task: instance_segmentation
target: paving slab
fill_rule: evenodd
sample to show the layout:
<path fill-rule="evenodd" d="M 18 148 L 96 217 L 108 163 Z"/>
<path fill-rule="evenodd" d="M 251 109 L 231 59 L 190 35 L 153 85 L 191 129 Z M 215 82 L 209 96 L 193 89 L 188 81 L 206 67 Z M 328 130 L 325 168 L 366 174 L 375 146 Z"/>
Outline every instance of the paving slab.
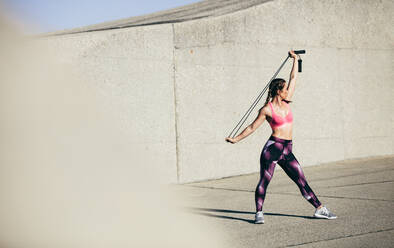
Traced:
<path fill-rule="evenodd" d="M 259 178 L 258 173 L 214 180 L 177 185 L 177 189 L 184 193 L 188 199 L 183 207 L 191 214 L 200 216 L 206 224 L 217 226 L 223 233 L 224 238 L 235 247 L 385 247 L 394 247 L 394 156 L 376 157 L 350 160 L 302 168 L 308 182 L 320 200 L 324 204 L 339 217 L 335 220 L 313 219 L 314 207 L 303 198 L 295 183 L 278 166 L 268 188 L 264 205 L 265 219 L 265 224 L 257 225 L 253 223 L 255 211 L 254 200 L 254 191 Z"/>

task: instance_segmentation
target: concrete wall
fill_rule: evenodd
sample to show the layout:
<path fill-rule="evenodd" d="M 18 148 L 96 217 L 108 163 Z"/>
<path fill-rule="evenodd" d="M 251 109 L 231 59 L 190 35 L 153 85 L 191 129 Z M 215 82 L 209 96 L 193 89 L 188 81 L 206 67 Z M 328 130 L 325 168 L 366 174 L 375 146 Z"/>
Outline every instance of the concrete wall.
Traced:
<path fill-rule="evenodd" d="M 49 37 L 40 39 L 40 42 L 46 42 L 47 49 L 50 54 L 57 55 L 61 63 L 74 69 L 81 79 L 101 101 L 103 109 L 113 117 L 117 118 L 118 128 L 130 142 L 130 166 L 139 165 L 144 166 L 147 171 L 153 170 L 162 175 L 165 182 L 177 182 L 175 126 L 173 51 L 173 30 L 171 25 L 150 26 L 101 32 L 92 32 L 70 35 Z"/>
<path fill-rule="evenodd" d="M 147 169 L 160 169 L 165 180 L 169 182 L 187 182 L 254 172 L 259 171 L 259 154 L 271 132 L 268 124 L 264 124 L 251 136 L 235 145 L 225 144 L 224 139 L 229 133 L 283 61 L 289 49 L 306 49 L 307 54 L 303 56 L 303 70 L 298 79 L 292 105 L 294 116 L 293 149 L 300 163 L 305 166 L 345 159 L 394 154 L 394 106 L 394 93 L 391 81 L 393 77 L 393 35 L 391 14 L 394 10 L 393 1 L 347 1 L 276 0 L 222 16 L 180 23 L 159 25 L 49 37 L 42 40 L 48 43 L 48 47 L 64 58 L 64 63 L 77 63 L 82 77 L 103 99 L 103 107 L 118 114 L 120 128 L 130 137 L 130 152 L 137 155 L 130 163 L 146 164 Z M 278 76 L 287 79 L 291 68 L 290 61 Z M 251 116 L 247 123 L 252 122 L 264 101 L 265 96 Z"/>

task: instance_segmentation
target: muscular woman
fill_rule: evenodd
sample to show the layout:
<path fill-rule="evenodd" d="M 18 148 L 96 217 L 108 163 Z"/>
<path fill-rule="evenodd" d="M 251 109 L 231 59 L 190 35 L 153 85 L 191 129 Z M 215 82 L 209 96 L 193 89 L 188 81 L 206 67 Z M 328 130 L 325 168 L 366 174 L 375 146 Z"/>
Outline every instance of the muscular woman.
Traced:
<path fill-rule="evenodd" d="M 288 84 L 284 79 L 276 78 L 270 83 L 268 95 L 265 104 L 259 111 L 257 118 L 237 136 L 233 138 L 226 138 L 226 141 L 234 144 L 252 134 L 266 119 L 272 128 L 272 134 L 266 143 L 261 153 L 260 160 L 260 179 L 256 188 L 255 195 L 256 210 L 255 223 L 260 224 L 264 223 L 263 209 L 263 205 L 268 185 L 273 176 L 274 171 L 276 164 L 279 164 L 288 176 L 296 183 L 300 190 L 303 197 L 315 207 L 314 217 L 318 218 L 333 219 L 338 218 L 324 206 L 320 202 L 308 184 L 301 167 L 295 156 L 292 152 L 292 139 L 293 117 L 289 104 L 294 93 L 298 70 L 297 55 L 292 51 L 288 51 L 293 59 L 293 64 Z"/>

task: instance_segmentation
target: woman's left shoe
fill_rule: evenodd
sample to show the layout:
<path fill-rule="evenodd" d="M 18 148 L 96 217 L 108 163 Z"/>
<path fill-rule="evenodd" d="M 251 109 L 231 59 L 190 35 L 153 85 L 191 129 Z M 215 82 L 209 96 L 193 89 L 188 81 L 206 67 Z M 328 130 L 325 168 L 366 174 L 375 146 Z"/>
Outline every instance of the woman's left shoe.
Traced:
<path fill-rule="evenodd" d="M 327 207 L 324 206 L 322 207 L 321 208 L 316 210 L 314 214 L 314 217 L 319 218 L 332 219 L 336 219 L 337 217 L 336 215 L 329 211 Z"/>

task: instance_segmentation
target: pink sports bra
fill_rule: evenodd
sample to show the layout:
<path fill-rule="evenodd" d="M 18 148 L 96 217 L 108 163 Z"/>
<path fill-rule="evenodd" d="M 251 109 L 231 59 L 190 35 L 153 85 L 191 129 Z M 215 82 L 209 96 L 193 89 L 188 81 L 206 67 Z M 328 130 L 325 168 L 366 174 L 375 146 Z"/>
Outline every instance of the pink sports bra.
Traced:
<path fill-rule="evenodd" d="M 286 117 L 283 117 L 274 113 L 273 107 L 270 101 L 269 104 L 271 109 L 272 115 L 272 119 L 269 123 L 272 129 L 278 128 L 279 127 L 287 123 L 292 123 L 293 119 L 293 117 L 289 104 L 286 103 L 287 106 L 289 111 Z"/>

